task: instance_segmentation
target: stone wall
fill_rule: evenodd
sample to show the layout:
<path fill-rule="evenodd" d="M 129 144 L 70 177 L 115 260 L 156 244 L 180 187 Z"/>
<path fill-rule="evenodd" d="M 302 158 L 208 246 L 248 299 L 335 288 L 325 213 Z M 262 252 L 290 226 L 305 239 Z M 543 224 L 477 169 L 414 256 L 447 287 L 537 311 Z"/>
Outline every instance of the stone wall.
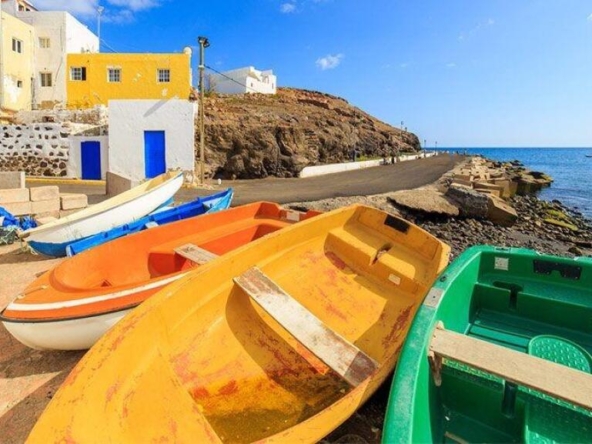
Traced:
<path fill-rule="evenodd" d="M 37 122 L 45 122 L 62 123 L 66 122 L 98 126 L 103 126 L 108 124 L 108 109 L 104 106 L 100 105 L 87 109 L 73 109 L 75 110 L 65 109 L 37 110 L 29 111 L 19 111 L 16 116 L 16 122 L 22 124 L 31 125 Z"/>
<path fill-rule="evenodd" d="M 0 126 L 0 171 L 24 171 L 29 176 L 66 176 L 69 156 L 69 137 L 72 130 L 69 126 L 52 123 L 41 123 L 29 125 L 6 125 Z"/>

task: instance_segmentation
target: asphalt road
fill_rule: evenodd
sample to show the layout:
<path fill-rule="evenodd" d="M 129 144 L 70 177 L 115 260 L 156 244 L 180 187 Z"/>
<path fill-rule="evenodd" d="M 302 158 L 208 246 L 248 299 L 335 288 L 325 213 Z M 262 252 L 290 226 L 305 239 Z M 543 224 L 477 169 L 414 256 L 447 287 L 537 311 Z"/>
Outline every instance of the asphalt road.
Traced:
<path fill-rule="evenodd" d="M 275 178 L 252 180 L 223 181 L 221 188 L 225 186 L 233 187 L 235 191 L 233 205 L 239 205 L 257 201 L 271 201 L 279 203 L 284 203 L 321 200 L 329 198 L 381 194 L 399 190 L 417 188 L 434 182 L 461 161 L 461 156 L 440 155 L 434 157 L 412 161 L 308 178 L 291 178 L 287 179 Z M 202 190 L 182 189 L 176 196 L 177 200 L 186 201 L 197 195 L 209 194 Z"/>
<path fill-rule="evenodd" d="M 233 206 L 259 201 L 270 201 L 281 203 L 312 201 L 330 198 L 381 194 L 400 190 L 417 188 L 434 182 L 464 158 L 460 156 L 443 154 L 438 156 L 406 162 L 308 178 L 272 178 L 248 180 L 224 181 L 221 186 L 214 185 L 215 190 L 233 186 L 235 193 Z M 77 183 L 74 179 L 71 184 L 58 183 L 62 192 L 87 194 L 92 205 L 105 199 L 105 186 L 101 181 L 96 184 Z M 176 202 L 189 201 L 196 197 L 211 194 L 213 190 L 200 188 L 196 189 L 182 188 L 175 197 Z M 27 186 L 32 187 L 52 184 L 50 179 L 41 182 L 28 183 Z"/>

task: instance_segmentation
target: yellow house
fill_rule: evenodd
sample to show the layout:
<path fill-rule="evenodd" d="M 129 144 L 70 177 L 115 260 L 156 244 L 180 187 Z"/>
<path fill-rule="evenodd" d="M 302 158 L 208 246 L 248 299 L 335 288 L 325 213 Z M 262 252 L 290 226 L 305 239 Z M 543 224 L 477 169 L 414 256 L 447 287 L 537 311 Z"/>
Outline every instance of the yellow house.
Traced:
<path fill-rule="evenodd" d="M 2 12 L 0 26 L 0 120 L 8 120 L 18 110 L 31 110 L 32 98 L 32 85 L 34 74 L 34 31 L 33 27 L 7 13 Z"/>
<path fill-rule="evenodd" d="M 99 104 L 107 105 L 109 100 L 116 99 L 188 99 L 191 91 L 191 50 L 187 49 L 181 54 L 101 54 L 97 53 L 79 54 L 67 54 L 67 108 L 88 108 Z"/>

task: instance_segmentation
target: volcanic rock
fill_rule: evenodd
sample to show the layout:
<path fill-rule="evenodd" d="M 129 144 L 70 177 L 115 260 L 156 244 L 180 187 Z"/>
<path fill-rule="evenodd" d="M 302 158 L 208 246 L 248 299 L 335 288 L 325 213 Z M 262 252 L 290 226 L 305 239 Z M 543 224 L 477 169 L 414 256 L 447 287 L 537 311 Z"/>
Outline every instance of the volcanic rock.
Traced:
<path fill-rule="evenodd" d="M 287 88 L 279 88 L 277 95 L 248 94 L 242 95 L 211 95 L 205 98 L 206 162 L 206 176 L 233 179 L 263 178 L 269 176 L 296 177 L 305 166 L 351 161 L 354 154 L 368 158 L 387 158 L 404 152 L 413 153 L 421 150 L 418 138 L 413 134 L 391 126 L 373 117 L 341 98 L 318 92 Z M 199 145 L 199 131 L 195 143 Z"/>

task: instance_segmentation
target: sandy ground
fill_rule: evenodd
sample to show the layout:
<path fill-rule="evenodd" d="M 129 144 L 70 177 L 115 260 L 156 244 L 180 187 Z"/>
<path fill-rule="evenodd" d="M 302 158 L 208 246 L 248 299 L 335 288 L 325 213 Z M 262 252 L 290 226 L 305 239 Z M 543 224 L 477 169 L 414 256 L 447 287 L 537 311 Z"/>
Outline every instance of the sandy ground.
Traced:
<path fill-rule="evenodd" d="M 30 349 L 22 345 L 9 334 L 3 325 L 0 325 L 0 443 L 23 443 L 35 422 L 55 392 L 72 368 L 82 356 L 83 352 L 43 352 Z M 4 306 L 23 290 L 37 276 L 59 263 L 63 259 L 52 259 L 22 251 L 19 243 L 0 247 L 0 306 Z"/>

